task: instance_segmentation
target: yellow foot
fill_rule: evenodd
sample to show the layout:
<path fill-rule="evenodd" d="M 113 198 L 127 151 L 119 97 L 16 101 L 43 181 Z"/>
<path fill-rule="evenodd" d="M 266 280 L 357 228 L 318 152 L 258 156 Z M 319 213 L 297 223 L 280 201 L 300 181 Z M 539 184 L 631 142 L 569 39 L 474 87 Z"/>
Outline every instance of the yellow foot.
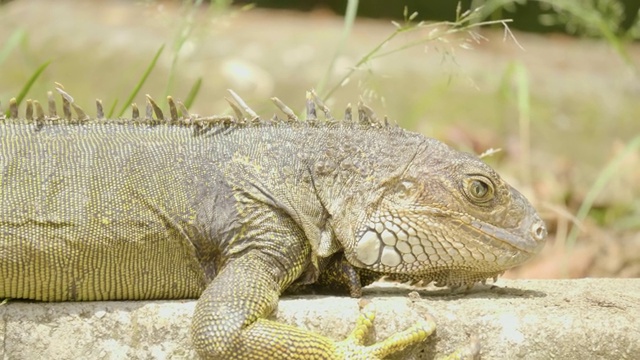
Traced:
<path fill-rule="evenodd" d="M 355 329 L 351 333 L 345 340 L 337 343 L 337 352 L 339 356 L 350 360 L 383 359 L 387 356 L 402 350 L 408 346 L 420 343 L 435 331 L 435 323 L 431 320 L 422 320 L 404 331 L 395 334 L 386 339 L 381 342 L 368 346 L 364 345 L 365 338 L 371 329 L 375 315 L 375 309 L 374 305 L 370 303 L 363 308 L 357 321 Z"/>

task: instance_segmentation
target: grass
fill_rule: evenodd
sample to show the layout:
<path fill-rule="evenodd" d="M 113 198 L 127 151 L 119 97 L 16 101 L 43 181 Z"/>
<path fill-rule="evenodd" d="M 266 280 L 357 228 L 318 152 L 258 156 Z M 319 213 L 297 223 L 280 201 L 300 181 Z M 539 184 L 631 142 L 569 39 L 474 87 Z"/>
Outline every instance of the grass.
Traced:
<path fill-rule="evenodd" d="M 405 6 L 403 23 L 392 22 L 396 29 L 359 59 L 342 78 L 335 82 L 334 86 L 324 93 L 320 92 L 325 100 L 334 94 L 336 90 L 348 82 L 354 73 L 363 69 L 372 61 L 436 41 L 445 41 L 449 37 L 462 34 L 467 35 L 469 39 L 476 43 L 482 40 L 482 36 L 473 30 L 485 26 L 499 24 L 505 27 L 505 32 L 511 34 L 507 25 L 511 20 L 507 19 L 485 21 L 481 19 L 483 15 L 479 8 L 462 12 L 459 2 L 455 21 L 445 21 L 432 23 L 420 22 L 416 23 L 412 21 L 418 16 L 417 12 L 410 13 Z M 414 40 L 402 43 L 391 48 L 387 49 L 399 35 L 417 31 L 426 32 L 426 35 Z M 345 19 L 345 30 L 343 34 L 348 32 L 355 17 L 355 11 L 347 12 Z M 331 69 L 343 46 L 339 45 L 338 50 L 329 67 Z M 324 84 L 328 82 L 325 75 L 318 88 L 323 90 Z M 350 0 L 348 10 L 352 5 Z M 331 73 L 327 70 L 326 74 Z"/>
<path fill-rule="evenodd" d="M 179 70 L 179 60 L 181 52 L 187 43 L 189 39 L 193 34 L 195 25 L 194 24 L 196 14 L 203 8 L 203 0 L 188 1 L 183 3 L 182 10 L 181 23 L 177 29 L 173 46 L 171 66 L 169 72 L 167 84 L 165 91 L 165 96 L 170 95 L 175 79 L 176 74 Z M 191 88 L 185 102 L 185 106 L 190 106 L 193 102 L 199 91 L 202 81 L 202 77 L 198 79 Z M 219 9 L 225 9 L 229 7 L 230 2 L 217 0 L 213 5 Z"/>
<path fill-rule="evenodd" d="M 51 63 L 51 61 L 46 61 L 38 67 L 35 71 L 23 86 L 21 90 L 16 97 L 16 104 L 19 106 L 22 102 L 36 81 L 45 70 Z M 9 117 L 9 109 L 6 110 L 5 116 Z"/>
<path fill-rule="evenodd" d="M 0 49 L 0 66 L 18 46 L 21 43 L 23 43 L 26 37 L 26 31 L 23 29 L 16 29 L 4 43 Z"/>
<path fill-rule="evenodd" d="M 331 75 L 333 72 L 336 64 L 336 60 L 341 56 L 353 27 L 356 18 L 358 5 L 358 0 L 348 0 L 344 18 L 344 24 L 342 33 L 336 47 L 334 55 L 331 59 L 324 75 L 316 87 L 316 91 L 320 94 L 322 94 L 326 85 L 330 80 Z"/>
<path fill-rule="evenodd" d="M 609 11 L 604 11 L 598 8 L 599 5 L 620 7 L 622 1 L 584 1 L 578 2 L 571 0 L 536 0 L 558 11 L 559 16 L 546 17 L 548 23 L 552 24 L 560 22 L 564 19 L 559 17 L 564 15 L 566 20 L 567 26 L 572 26 L 575 30 L 572 32 L 579 32 L 581 28 L 583 32 L 604 38 L 625 62 L 627 66 L 633 69 L 637 75 L 638 69 L 631 57 L 625 45 L 625 41 L 617 35 L 614 27 L 621 22 L 623 13 L 617 13 Z"/>
<path fill-rule="evenodd" d="M 640 134 L 626 144 L 623 150 L 606 165 L 598 175 L 585 196 L 576 214 L 576 218 L 579 223 L 584 222 L 592 209 L 597 197 L 601 195 L 606 186 L 610 183 L 613 178 L 622 176 L 625 171 L 632 170 L 622 168 L 623 161 L 632 154 L 640 152 Z M 574 226 L 568 234 L 566 243 L 568 248 L 573 248 L 577 240 L 580 230 L 580 226 Z M 635 223 L 635 227 L 640 227 L 640 221 Z"/>
<path fill-rule="evenodd" d="M 522 153 L 522 160 L 519 165 L 519 174 L 524 184 L 532 184 L 532 166 L 530 158 L 531 146 L 531 115 L 530 80 L 526 66 L 520 62 L 511 62 L 507 68 L 503 77 L 499 90 L 499 96 L 506 102 L 513 101 L 511 94 L 514 93 L 517 110 L 518 118 L 519 140 Z M 511 83 L 516 83 L 512 87 Z"/>
<path fill-rule="evenodd" d="M 155 67 L 160 56 L 164 50 L 165 46 L 163 45 L 157 50 L 155 55 L 145 70 L 142 76 L 132 91 L 127 99 L 122 106 L 116 117 L 122 117 L 127 109 L 128 109 L 133 100 L 138 94 L 140 90 L 147 80 L 149 76 Z M 109 119 L 113 117 L 112 111 L 115 107 L 117 103 L 117 97 L 108 115 Z"/>

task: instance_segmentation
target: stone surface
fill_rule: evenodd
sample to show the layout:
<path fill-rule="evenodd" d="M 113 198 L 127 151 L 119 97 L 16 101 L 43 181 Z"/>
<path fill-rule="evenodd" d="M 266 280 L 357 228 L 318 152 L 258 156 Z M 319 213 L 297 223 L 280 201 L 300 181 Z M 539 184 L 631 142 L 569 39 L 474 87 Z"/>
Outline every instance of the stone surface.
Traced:
<path fill-rule="evenodd" d="M 481 356 L 486 359 L 634 359 L 640 354 L 640 279 L 584 279 L 580 280 L 499 280 L 496 285 L 477 286 L 469 292 L 452 294 L 447 290 L 427 290 L 386 283 L 377 283 L 365 290 L 364 301 L 372 301 L 376 306 L 375 336 L 380 339 L 409 326 L 419 318 L 433 316 L 438 326 L 435 334 L 419 348 L 401 354 L 396 358 L 431 359 L 468 343 L 470 336 L 477 335 L 481 345 Z M 196 301 L 95 302 L 77 303 L 36 303 L 12 301 L 0 306 L 0 359 L 179 359 L 195 357 L 189 342 L 189 322 Z M 343 297 L 313 295 L 309 296 L 285 297 L 280 301 L 277 319 L 322 333 L 336 339 L 342 339 L 355 323 L 360 300 Z"/>

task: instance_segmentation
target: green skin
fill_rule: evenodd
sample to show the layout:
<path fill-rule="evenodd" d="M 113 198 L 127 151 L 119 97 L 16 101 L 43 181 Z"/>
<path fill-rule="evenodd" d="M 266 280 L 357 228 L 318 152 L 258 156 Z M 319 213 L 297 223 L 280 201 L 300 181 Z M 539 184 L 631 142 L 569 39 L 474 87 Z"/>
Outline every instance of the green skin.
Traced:
<path fill-rule="evenodd" d="M 63 121 L 48 125 L 24 119 L 5 119 L 0 126 L 0 298 L 17 298 L 47 301 L 117 300 L 199 298 L 192 322 L 192 341 L 201 357 L 217 359 L 300 359 L 381 358 L 425 339 L 434 329 L 428 320 L 373 346 L 362 346 L 365 331 L 372 325 L 373 309 L 365 308 L 354 333 L 341 343 L 317 334 L 266 319 L 275 308 L 282 292 L 318 287 L 359 296 L 361 287 L 384 275 L 403 281 L 434 281 L 439 285 L 469 285 L 495 276 L 535 255 L 544 244 L 545 226 L 527 200 L 476 157 L 450 149 L 442 143 L 401 129 L 367 122 L 314 123 L 213 121 L 204 127 L 155 121 L 89 120 L 81 125 Z"/>

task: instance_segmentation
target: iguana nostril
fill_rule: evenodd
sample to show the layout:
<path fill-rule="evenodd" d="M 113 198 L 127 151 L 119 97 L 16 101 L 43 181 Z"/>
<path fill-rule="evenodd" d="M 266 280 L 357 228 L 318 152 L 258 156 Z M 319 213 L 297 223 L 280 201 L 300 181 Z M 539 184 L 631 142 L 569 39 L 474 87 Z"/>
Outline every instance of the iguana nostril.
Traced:
<path fill-rule="evenodd" d="M 539 220 L 532 225 L 531 230 L 531 231 L 533 235 L 536 240 L 542 240 L 546 237 L 547 233 L 547 231 L 543 221 Z"/>

